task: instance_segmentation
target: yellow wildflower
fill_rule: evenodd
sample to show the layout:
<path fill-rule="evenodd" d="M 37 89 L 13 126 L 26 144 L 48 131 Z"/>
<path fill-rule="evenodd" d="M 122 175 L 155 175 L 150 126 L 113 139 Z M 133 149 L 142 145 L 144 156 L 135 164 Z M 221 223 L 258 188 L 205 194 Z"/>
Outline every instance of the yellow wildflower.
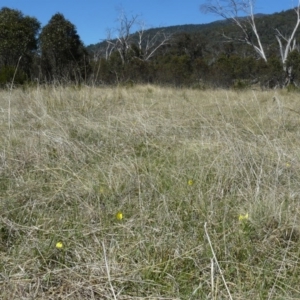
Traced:
<path fill-rule="evenodd" d="M 116 216 L 117 220 L 122 220 L 123 218 L 123 214 L 120 210 L 119 212 L 117 212 Z"/>
<path fill-rule="evenodd" d="M 194 181 L 191 179 L 188 180 L 188 185 L 191 186 L 194 184 Z"/>
<path fill-rule="evenodd" d="M 249 216 L 247 212 L 245 215 L 241 215 L 243 214 L 239 215 L 239 221 L 242 221 L 250 219 L 249 218 Z"/>
<path fill-rule="evenodd" d="M 56 245 L 57 250 L 58 249 L 62 249 L 63 247 L 63 243 L 61 242 L 57 242 Z"/>

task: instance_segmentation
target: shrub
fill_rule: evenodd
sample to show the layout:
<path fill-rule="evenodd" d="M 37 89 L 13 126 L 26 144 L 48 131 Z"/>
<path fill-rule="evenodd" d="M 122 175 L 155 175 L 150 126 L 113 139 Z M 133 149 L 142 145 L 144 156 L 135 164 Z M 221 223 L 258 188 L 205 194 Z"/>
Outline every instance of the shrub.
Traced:
<path fill-rule="evenodd" d="M 16 71 L 15 67 L 9 66 L 5 66 L 0 69 L 0 86 L 2 86 L 2 87 L 9 83 L 14 82 L 14 84 L 24 84 L 27 80 L 27 76 L 22 70 L 18 70 Z"/>

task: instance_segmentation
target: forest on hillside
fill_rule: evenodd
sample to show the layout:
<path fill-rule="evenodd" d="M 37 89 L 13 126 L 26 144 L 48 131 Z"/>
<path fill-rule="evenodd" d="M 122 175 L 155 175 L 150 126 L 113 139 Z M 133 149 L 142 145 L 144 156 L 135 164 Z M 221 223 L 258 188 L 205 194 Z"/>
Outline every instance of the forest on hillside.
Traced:
<path fill-rule="evenodd" d="M 98 44 L 85 46 L 77 32 L 76 26 L 59 13 L 53 15 L 48 24 L 41 28 L 41 24 L 35 17 L 25 16 L 21 11 L 5 7 L 0 10 L 0 85 L 4 87 L 11 84 L 58 83 L 68 83 L 101 85 L 102 84 L 124 84 L 145 83 L 202 88 L 210 87 L 233 88 L 240 89 L 254 85 L 259 85 L 264 88 L 282 87 L 288 85 L 297 86 L 300 81 L 300 55 L 297 43 L 300 37 L 298 28 L 300 21 L 299 7 L 270 15 L 255 15 L 255 31 L 250 19 L 246 17 L 214 22 L 209 24 L 173 26 L 162 28 L 141 29 L 132 33 L 135 24 L 140 21 L 137 16 L 123 16 L 120 21 L 116 39 L 109 38 Z M 259 35 L 259 42 L 255 33 Z"/>

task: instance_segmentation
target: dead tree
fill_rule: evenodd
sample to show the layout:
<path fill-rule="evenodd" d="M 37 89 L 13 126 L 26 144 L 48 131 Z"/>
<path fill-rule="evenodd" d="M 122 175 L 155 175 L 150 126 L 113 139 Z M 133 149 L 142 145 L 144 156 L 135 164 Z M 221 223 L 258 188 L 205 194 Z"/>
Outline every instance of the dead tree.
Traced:
<path fill-rule="evenodd" d="M 201 6 L 201 10 L 206 13 L 213 13 L 218 15 L 225 19 L 230 21 L 240 28 L 244 38 L 234 38 L 223 35 L 228 39 L 243 42 L 253 47 L 256 53 L 266 62 L 268 61 L 261 40 L 258 30 L 257 30 L 255 18 L 254 9 L 255 0 L 207 0 L 207 3 Z M 286 61 L 290 52 L 296 49 L 296 44 L 295 35 L 300 24 L 300 0 L 298 0 L 298 4 L 295 10 L 297 18 L 293 31 L 289 36 L 285 36 L 277 29 L 275 29 L 275 35 L 278 42 L 280 55 L 283 69 L 290 78 L 291 76 L 292 69 L 287 70 L 286 65 Z M 253 39 L 248 30 L 249 26 L 255 38 Z"/>
<path fill-rule="evenodd" d="M 288 57 L 291 52 L 295 50 L 297 46 L 295 36 L 300 24 L 300 0 L 298 0 L 298 6 L 294 9 L 296 13 L 297 18 L 295 26 L 290 36 L 289 37 L 285 37 L 277 28 L 276 31 L 276 38 L 278 42 L 279 46 L 279 50 L 284 71 L 285 71 L 286 75 L 286 79 L 284 85 L 288 85 L 293 82 L 293 67 L 291 66 L 287 67 L 286 62 Z"/>
<path fill-rule="evenodd" d="M 159 30 L 152 35 L 152 36 L 148 33 L 147 35 L 146 32 L 144 23 L 140 23 L 140 25 L 137 33 L 138 33 L 139 38 L 138 43 L 138 47 L 140 51 L 141 57 L 144 61 L 146 61 L 150 59 L 155 53 L 159 48 L 168 43 L 171 37 L 171 34 L 166 34 L 163 30 Z"/>
<path fill-rule="evenodd" d="M 148 31 L 145 28 L 144 22 L 140 21 L 138 15 L 134 15 L 129 17 L 122 11 L 118 19 L 119 27 L 115 30 L 116 34 L 116 38 L 112 38 L 112 31 L 110 31 L 107 40 L 106 55 L 106 59 L 109 58 L 113 51 L 118 51 L 122 62 L 124 64 L 127 62 L 129 54 L 134 55 L 132 50 L 135 44 L 139 50 L 139 55 L 135 57 L 144 61 L 148 61 L 152 57 L 159 48 L 168 43 L 171 37 L 171 34 L 166 34 L 163 30 L 159 30 L 154 34 L 150 35 Z"/>
<path fill-rule="evenodd" d="M 267 63 L 267 58 L 262 44 L 261 39 L 256 26 L 254 11 L 254 0 L 207 0 L 207 3 L 201 6 L 201 10 L 205 13 L 211 13 L 216 14 L 227 20 L 234 23 L 238 27 L 239 27 L 243 35 L 243 38 L 233 38 L 223 35 L 228 39 L 245 43 L 253 47 L 256 53 Z M 254 34 L 255 39 L 253 41 L 252 35 L 249 34 L 248 28 L 249 26 Z M 241 17 L 241 15 L 246 15 L 246 17 Z"/>

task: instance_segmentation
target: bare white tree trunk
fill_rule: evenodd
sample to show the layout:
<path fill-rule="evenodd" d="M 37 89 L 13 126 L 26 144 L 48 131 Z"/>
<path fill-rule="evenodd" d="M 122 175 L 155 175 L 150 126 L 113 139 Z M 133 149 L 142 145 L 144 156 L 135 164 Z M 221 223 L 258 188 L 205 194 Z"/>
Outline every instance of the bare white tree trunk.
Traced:
<path fill-rule="evenodd" d="M 168 43 L 171 37 L 171 34 L 167 35 L 162 31 L 158 30 L 155 34 L 152 35 L 148 34 L 145 28 L 144 22 L 138 20 L 138 15 L 133 16 L 129 19 L 123 11 L 122 11 L 118 19 L 119 23 L 119 26 L 117 30 L 117 37 L 114 39 L 112 39 L 110 30 L 107 40 L 106 57 L 108 59 L 114 50 L 118 51 L 123 64 L 125 65 L 128 53 L 132 49 L 132 45 L 136 44 L 139 50 L 140 54 L 138 58 L 144 61 L 149 60 L 155 53 L 159 48 Z M 133 34 L 133 28 L 137 28 L 135 37 Z"/>
<path fill-rule="evenodd" d="M 296 23 L 294 28 L 293 31 L 289 37 L 285 37 L 277 28 L 276 31 L 277 32 L 276 37 L 277 41 L 278 41 L 281 58 L 285 71 L 286 69 L 285 63 L 290 52 L 296 49 L 296 44 L 295 35 L 300 24 L 300 0 L 298 0 L 298 5 L 295 9 L 295 10 L 297 17 Z M 284 41 L 285 45 L 282 45 Z"/>
<path fill-rule="evenodd" d="M 225 19 L 230 21 L 234 23 L 238 27 L 239 27 L 243 34 L 243 39 L 239 38 L 232 38 L 224 35 L 227 39 L 234 40 L 245 43 L 253 47 L 255 51 L 263 60 L 267 62 L 267 59 L 256 25 L 254 13 L 254 0 L 226 0 L 222 1 L 216 0 L 208 0 L 207 3 L 201 6 L 202 10 L 206 13 L 213 13 L 218 15 Z M 247 25 L 249 25 L 255 37 L 254 41 L 249 34 L 248 30 Z"/>
<path fill-rule="evenodd" d="M 111 55 L 111 54 L 115 48 L 115 43 L 112 42 L 111 31 L 112 30 L 107 30 L 107 37 L 106 41 L 107 45 L 105 51 L 105 57 L 106 61 Z"/>
<path fill-rule="evenodd" d="M 143 23 L 140 23 L 140 28 L 138 31 L 139 39 L 138 43 L 142 58 L 145 61 L 149 60 L 155 53 L 159 48 L 166 44 L 167 44 L 171 37 L 171 34 L 166 34 L 161 30 L 162 31 L 157 31 L 152 37 L 148 34 L 146 37 L 145 34 L 145 27 Z"/>
<path fill-rule="evenodd" d="M 261 40 L 259 33 L 256 26 L 254 10 L 254 6 L 255 0 L 207 0 L 206 4 L 202 5 L 202 10 L 205 12 L 213 13 L 233 22 L 240 28 L 243 34 L 243 39 L 224 36 L 229 39 L 245 43 L 252 46 L 257 54 L 265 61 L 267 62 L 267 58 Z M 295 35 L 300 23 L 300 0 L 298 0 L 298 4 L 295 10 L 297 17 L 296 23 L 290 36 L 286 37 L 276 28 L 276 38 L 278 42 L 280 55 L 284 70 L 287 71 L 285 65 L 289 53 L 296 48 Z M 255 37 L 254 42 L 248 32 L 247 25 L 249 25 Z"/>

